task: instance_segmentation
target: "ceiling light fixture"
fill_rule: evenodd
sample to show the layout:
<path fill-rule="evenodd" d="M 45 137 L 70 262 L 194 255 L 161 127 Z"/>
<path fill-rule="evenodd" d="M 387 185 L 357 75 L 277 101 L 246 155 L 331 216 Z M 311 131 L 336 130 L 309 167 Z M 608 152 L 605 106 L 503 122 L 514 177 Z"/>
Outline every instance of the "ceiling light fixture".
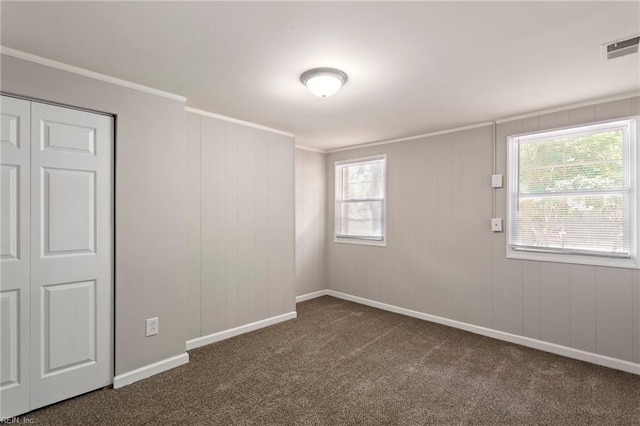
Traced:
<path fill-rule="evenodd" d="M 315 95 L 319 97 L 328 97 L 336 93 L 347 80 L 347 75 L 343 72 L 337 69 L 329 68 L 316 68 L 307 71 L 302 74 L 300 78 L 301 82 Z"/>

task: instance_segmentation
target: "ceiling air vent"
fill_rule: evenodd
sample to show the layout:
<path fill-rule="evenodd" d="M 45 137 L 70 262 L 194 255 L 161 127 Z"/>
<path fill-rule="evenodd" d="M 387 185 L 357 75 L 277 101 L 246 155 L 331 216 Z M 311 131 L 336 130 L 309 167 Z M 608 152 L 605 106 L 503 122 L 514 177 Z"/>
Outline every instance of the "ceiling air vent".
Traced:
<path fill-rule="evenodd" d="M 607 60 L 609 60 L 638 52 L 638 48 L 640 41 L 640 36 L 633 37 L 605 44 L 604 46 L 604 51 Z"/>

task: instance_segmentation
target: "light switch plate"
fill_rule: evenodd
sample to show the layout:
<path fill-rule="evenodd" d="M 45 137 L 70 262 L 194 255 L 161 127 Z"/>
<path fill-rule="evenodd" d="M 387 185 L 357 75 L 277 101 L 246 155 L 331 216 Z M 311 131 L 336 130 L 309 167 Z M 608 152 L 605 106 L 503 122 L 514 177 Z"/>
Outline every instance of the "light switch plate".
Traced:
<path fill-rule="evenodd" d="M 492 188 L 502 188 L 503 186 L 503 175 L 501 174 L 495 174 L 493 175 L 492 176 Z"/>
<path fill-rule="evenodd" d="M 494 232 L 502 232 L 502 219 L 500 218 L 492 218 L 491 221 L 491 230 Z"/>

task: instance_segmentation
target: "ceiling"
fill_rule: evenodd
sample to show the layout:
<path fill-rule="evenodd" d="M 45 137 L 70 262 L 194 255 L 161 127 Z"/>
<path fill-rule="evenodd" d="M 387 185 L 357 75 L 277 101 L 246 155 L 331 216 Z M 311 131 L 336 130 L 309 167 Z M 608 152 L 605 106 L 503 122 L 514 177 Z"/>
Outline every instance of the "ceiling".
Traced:
<path fill-rule="evenodd" d="M 640 2 L 316 2 L 42 2 L 1 2 L 1 44 L 7 47 L 187 97 L 188 106 L 294 133 L 297 144 L 324 150 L 364 143 L 399 138 L 483 122 L 546 108 L 640 90 L 640 56 L 636 54 L 605 62 L 601 50 L 601 44 L 640 33 Z M 298 81 L 301 73 L 313 67 L 335 67 L 347 73 L 350 81 L 335 96 L 324 99 L 315 97 Z"/>

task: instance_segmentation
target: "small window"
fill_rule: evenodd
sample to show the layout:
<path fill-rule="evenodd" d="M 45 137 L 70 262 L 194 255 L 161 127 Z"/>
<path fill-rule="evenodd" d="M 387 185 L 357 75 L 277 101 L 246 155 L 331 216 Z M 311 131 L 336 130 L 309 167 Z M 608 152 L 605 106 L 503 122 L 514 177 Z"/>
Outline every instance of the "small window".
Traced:
<path fill-rule="evenodd" d="M 386 155 L 336 162 L 335 169 L 336 194 L 335 215 L 335 241 L 339 242 L 386 246 L 385 235 L 386 193 Z"/>
<path fill-rule="evenodd" d="M 636 247 L 637 243 L 636 204 L 636 152 L 635 119 L 626 119 L 508 137 L 509 164 L 507 256 L 516 258 L 627 267 L 637 267 Z"/>

